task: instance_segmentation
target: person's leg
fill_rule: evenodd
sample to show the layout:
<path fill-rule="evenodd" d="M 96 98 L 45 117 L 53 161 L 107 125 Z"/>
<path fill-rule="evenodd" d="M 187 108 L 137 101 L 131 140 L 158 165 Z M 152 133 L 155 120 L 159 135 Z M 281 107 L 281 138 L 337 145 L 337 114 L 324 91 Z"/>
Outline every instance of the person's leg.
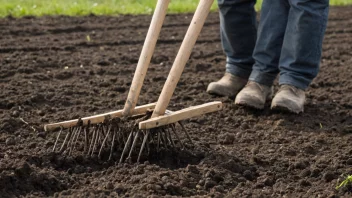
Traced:
<path fill-rule="evenodd" d="M 257 0 L 218 0 L 218 3 L 220 15 L 220 30 L 222 45 L 227 58 L 226 72 L 238 76 L 247 80 L 252 70 L 252 66 L 254 63 L 252 56 L 256 41 L 257 33 L 257 29 L 256 12 L 254 6 Z"/>
<path fill-rule="evenodd" d="M 263 2 L 260 19 L 257 42 L 254 50 L 253 57 L 255 59 L 255 63 L 253 67 L 253 70 L 248 80 L 254 81 L 260 84 L 265 85 L 270 87 L 273 83 L 277 76 L 279 72 L 279 63 L 281 51 L 285 34 L 288 19 L 289 9 L 289 4 L 288 0 L 264 0 Z"/>
<path fill-rule="evenodd" d="M 258 35 L 256 44 L 253 55 L 255 62 L 253 69 L 249 78 L 250 83 L 237 95 L 235 102 L 238 105 L 243 105 L 259 109 L 263 109 L 266 101 L 272 97 L 272 91 L 271 87 L 279 71 L 279 62 L 281 50 L 287 23 L 289 8 L 288 0 L 264 0 L 261 11 L 261 15 L 258 30 Z"/>
<path fill-rule="evenodd" d="M 286 110 L 297 113 L 303 112 L 305 99 L 304 91 L 318 74 L 322 48 L 322 44 L 327 22 L 329 6 L 329 0 L 289 0 L 291 8 L 290 9 L 287 27 L 279 64 L 280 68 L 280 75 L 279 84 L 282 86 L 272 102 L 272 108 L 286 109 Z"/>
<path fill-rule="evenodd" d="M 254 7 L 256 0 L 218 0 L 220 19 L 220 30 L 222 45 L 227 58 L 226 69 L 225 76 L 219 81 L 211 83 L 208 87 L 207 92 L 213 94 L 234 97 L 245 85 L 251 72 L 254 61 L 252 57 L 253 51 L 255 45 L 257 33 L 256 20 L 256 13 Z"/>
<path fill-rule="evenodd" d="M 304 91 L 318 74 L 322 50 L 322 44 L 327 22 L 329 6 L 329 0 L 289 0 L 291 4 L 289 15 L 288 23 L 283 44 L 280 61 L 280 77 L 279 81 L 280 85 L 289 84 L 301 89 Z"/>

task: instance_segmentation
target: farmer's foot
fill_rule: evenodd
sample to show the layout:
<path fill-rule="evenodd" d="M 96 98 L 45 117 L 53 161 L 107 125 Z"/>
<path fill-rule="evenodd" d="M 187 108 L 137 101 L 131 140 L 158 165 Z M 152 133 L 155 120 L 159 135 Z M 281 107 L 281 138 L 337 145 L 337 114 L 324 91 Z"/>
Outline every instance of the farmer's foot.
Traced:
<path fill-rule="evenodd" d="M 240 90 L 246 85 L 247 81 L 246 79 L 233 75 L 229 73 L 225 73 L 225 74 L 219 81 L 210 83 L 208 86 L 207 91 L 210 94 L 218 95 L 223 96 L 235 97 Z"/>
<path fill-rule="evenodd" d="M 249 81 L 247 85 L 239 92 L 235 100 L 235 104 L 237 105 L 241 105 L 250 107 L 258 109 L 264 109 L 264 106 L 266 101 L 271 99 L 272 98 L 272 94 L 273 92 L 271 87 L 264 85 L 258 83 L 253 81 Z"/>
<path fill-rule="evenodd" d="M 278 92 L 275 96 L 272 102 L 271 109 L 276 110 L 282 110 L 287 111 L 293 113 L 300 113 L 304 111 L 305 96 L 305 92 L 302 90 L 293 86 L 289 85 L 281 85 L 281 86 Z"/>

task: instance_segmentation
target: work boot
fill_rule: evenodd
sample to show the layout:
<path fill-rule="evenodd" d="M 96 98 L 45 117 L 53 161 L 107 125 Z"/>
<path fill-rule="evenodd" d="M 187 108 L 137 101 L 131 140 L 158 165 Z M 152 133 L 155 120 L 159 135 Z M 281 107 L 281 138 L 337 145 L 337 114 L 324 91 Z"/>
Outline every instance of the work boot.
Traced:
<path fill-rule="evenodd" d="M 264 106 L 266 101 L 271 99 L 272 98 L 273 88 L 265 85 L 263 85 L 253 81 L 249 81 L 247 85 L 239 92 L 235 100 L 235 104 L 237 105 L 241 105 L 250 107 L 258 109 L 264 109 Z"/>
<path fill-rule="evenodd" d="M 271 109 L 276 110 L 282 110 L 298 114 L 304 111 L 305 96 L 305 92 L 302 90 L 291 85 L 281 85 L 281 86 L 278 92 L 275 96 L 273 100 L 271 105 Z"/>
<path fill-rule="evenodd" d="M 210 94 L 222 96 L 235 97 L 240 90 L 246 85 L 247 81 L 246 79 L 242 78 L 239 77 L 229 73 L 225 73 L 225 74 L 219 81 L 210 83 L 208 86 L 207 91 Z"/>

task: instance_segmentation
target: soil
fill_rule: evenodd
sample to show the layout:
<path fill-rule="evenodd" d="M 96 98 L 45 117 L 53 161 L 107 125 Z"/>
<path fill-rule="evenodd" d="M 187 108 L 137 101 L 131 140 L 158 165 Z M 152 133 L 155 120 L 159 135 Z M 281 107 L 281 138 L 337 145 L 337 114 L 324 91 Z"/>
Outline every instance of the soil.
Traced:
<path fill-rule="evenodd" d="M 185 121 L 185 125 L 196 145 L 185 150 L 165 151 L 146 159 L 140 164 L 120 164 L 83 156 L 65 157 L 51 152 L 57 132 L 44 132 L 43 124 L 51 123 L 121 109 L 124 104 L 149 24 L 151 16 L 97 16 L 75 17 L 60 16 L 54 17 L 28 17 L 17 19 L 9 17 L 0 20 L 0 197 L 89 197 L 148 197 L 171 196 L 220 197 L 351 197 L 351 189 L 334 190 L 338 183 L 352 172 L 352 7 L 332 7 L 324 43 L 320 74 L 307 91 L 307 102 L 304 114 L 296 115 L 270 111 L 268 104 L 263 112 L 233 106 L 233 99 L 208 95 L 205 91 L 208 84 L 220 78 L 224 72 L 225 59 L 219 37 L 219 21 L 217 13 L 212 13 L 208 19 L 185 70 L 170 104 L 171 111 L 218 100 L 224 102 L 224 110 Z M 161 90 L 192 16 L 191 14 L 168 15 L 140 97 L 139 104 L 155 103 Z"/>

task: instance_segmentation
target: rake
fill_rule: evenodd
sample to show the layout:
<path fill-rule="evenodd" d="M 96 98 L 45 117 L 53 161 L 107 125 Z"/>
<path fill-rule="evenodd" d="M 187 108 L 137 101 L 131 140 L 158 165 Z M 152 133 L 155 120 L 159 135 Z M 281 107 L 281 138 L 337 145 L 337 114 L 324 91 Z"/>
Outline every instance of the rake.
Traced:
<path fill-rule="evenodd" d="M 168 111 L 167 107 L 170 101 L 194 46 L 204 24 L 212 4 L 214 0 L 200 0 L 196 11 L 175 60 L 161 93 L 157 102 L 141 106 L 136 106 L 148 67 L 165 18 L 170 0 L 158 0 L 157 4 L 138 63 L 125 105 L 124 109 L 93 116 L 67 121 L 44 125 L 45 131 L 52 131 L 60 129 L 57 136 L 53 149 L 54 152 L 70 155 L 74 152 L 80 151 L 87 156 L 93 156 L 98 155 L 99 159 L 107 151 L 109 154 L 108 160 L 113 160 L 115 151 L 121 152 L 119 163 L 127 162 L 131 162 L 133 157 L 138 153 L 137 164 L 140 160 L 145 149 L 149 155 L 154 148 L 157 152 L 163 149 L 178 148 L 185 149 L 185 144 L 177 131 L 177 126 L 183 131 L 190 144 L 193 144 L 191 139 L 182 121 L 194 117 L 221 110 L 222 108 L 222 103 L 218 101 L 191 107 L 177 111 Z M 137 148 L 140 152 L 136 153 Z"/>

